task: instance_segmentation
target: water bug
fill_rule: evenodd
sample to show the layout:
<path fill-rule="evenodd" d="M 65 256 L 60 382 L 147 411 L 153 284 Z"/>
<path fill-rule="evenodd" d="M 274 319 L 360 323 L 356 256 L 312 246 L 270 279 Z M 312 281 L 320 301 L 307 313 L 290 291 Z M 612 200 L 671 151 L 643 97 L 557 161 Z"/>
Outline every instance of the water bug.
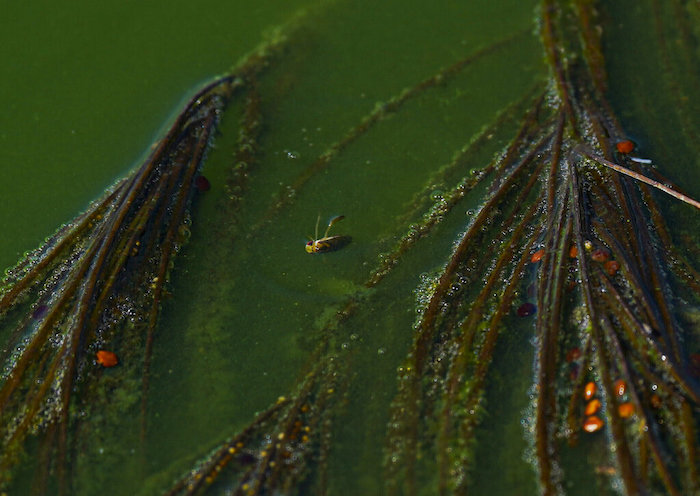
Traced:
<path fill-rule="evenodd" d="M 318 238 L 318 230 L 320 219 L 320 214 L 316 221 L 315 235 L 313 238 L 309 237 L 309 241 L 306 243 L 305 248 L 306 252 L 312 254 L 332 252 L 342 248 L 350 242 L 352 238 L 349 236 L 327 236 L 332 226 L 346 217 L 344 215 L 336 216 L 330 219 L 323 237 Z"/>

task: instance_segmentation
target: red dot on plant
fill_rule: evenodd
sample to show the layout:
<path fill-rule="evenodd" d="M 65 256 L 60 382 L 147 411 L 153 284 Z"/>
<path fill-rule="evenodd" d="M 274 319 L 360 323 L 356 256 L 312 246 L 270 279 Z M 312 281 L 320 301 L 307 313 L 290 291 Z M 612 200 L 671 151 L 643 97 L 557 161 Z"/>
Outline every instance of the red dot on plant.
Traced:
<path fill-rule="evenodd" d="M 36 320 L 40 319 L 46 314 L 48 310 L 48 306 L 46 305 L 40 305 L 35 308 L 35 309 L 32 314 L 32 318 Z"/>
<path fill-rule="evenodd" d="M 203 192 L 208 191 L 211 187 L 211 185 L 209 181 L 205 176 L 201 175 L 200 175 L 195 178 L 195 180 L 194 184 L 198 191 Z"/>
<path fill-rule="evenodd" d="M 533 304 L 528 302 L 521 305 L 516 311 L 517 315 L 520 317 L 526 317 L 532 315 L 536 312 L 536 306 Z"/>

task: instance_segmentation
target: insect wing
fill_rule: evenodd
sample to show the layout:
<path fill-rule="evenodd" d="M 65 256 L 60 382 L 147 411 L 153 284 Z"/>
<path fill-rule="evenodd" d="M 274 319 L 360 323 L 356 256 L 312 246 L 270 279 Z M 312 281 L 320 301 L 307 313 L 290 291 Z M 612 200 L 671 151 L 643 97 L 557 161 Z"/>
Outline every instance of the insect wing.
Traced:
<path fill-rule="evenodd" d="M 332 236 L 330 237 L 326 237 L 316 241 L 316 246 L 315 253 L 323 253 L 330 252 L 338 250 L 342 248 L 351 242 L 352 238 L 349 236 Z"/>

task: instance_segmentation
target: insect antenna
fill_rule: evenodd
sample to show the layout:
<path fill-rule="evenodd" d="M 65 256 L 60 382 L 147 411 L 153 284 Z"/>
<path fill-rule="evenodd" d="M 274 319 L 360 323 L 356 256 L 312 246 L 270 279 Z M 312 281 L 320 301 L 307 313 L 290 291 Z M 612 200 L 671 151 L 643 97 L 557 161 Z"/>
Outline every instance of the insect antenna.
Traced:
<path fill-rule="evenodd" d="M 327 237 L 331 227 L 338 222 L 344 219 L 345 217 L 344 215 L 340 215 L 332 218 L 329 222 L 326 230 L 323 237 Z"/>

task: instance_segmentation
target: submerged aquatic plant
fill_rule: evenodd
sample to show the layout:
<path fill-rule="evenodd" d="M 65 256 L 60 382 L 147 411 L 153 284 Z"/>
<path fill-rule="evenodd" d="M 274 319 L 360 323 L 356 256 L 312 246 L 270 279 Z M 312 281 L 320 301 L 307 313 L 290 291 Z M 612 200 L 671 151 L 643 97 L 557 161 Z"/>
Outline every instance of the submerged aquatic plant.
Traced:
<path fill-rule="evenodd" d="M 567 458 L 593 453 L 598 459 L 591 470 L 624 494 L 690 494 L 700 490 L 696 452 L 700 390 L 689 346 L 696 341 L 678 320 L 677 305 L 700 295 L 697 273 L 673 241 L 652 183 L 688 199 L 625 145 L 627 137 L 606 97 L 608 83 L 597 14 L 590 2 L 542 0 L 539 10 L 540 33 L 549 71 L 548 78 L 509 106 L 430 177 L 427 187 L 405 209 L 398 222 L 407 231 L 367 275 L 363 289 L 341 304 L 324 323 L 296 386 L 204 455 L 172 485 L 167 494 L 330 494 L 335 486 L 329 482 L 336 431 L 349 401 L 345 390 L 359 357 L 344 345 L 346 332 L 377 299 L 380 290 L 413 252 L 436 238 L 440 226 L 452 221 L 464 230 L 439 270 L 424 277 L 417 291 L 419 313 L 408 355 L 398 369 L 398 386 L 390 410 L 384 454 L 385 491 L 392 494 L 466 494 L 473 483 L 479 429 L 488 409 L 486 398 L 502 334 L 524 331 L 523 319 L 534 320 L 531 402 L 524 422 L 541 494 L 566 492 Z M 268 64 L 269 46 L 195 95 L 143 166 L 115 186 L 93 207 L 7 274 L 0 307 L 5 319 L 18 322 L 6 350 L 1 395 L 2 476 L 8 475 L 28 435 L 39 434 L 43 476 L 35 492 L 46 493 L 54 466 L 63 492 L 70 488 L 70 452 L 80 431 L 81 408 L 89 411 L 95 352 L 104 348 L 138 357 L 120 387 L 139 390 L 145 416 L 150 360 L 159 312 L 173 258 L 189 232 L 187 216 L 199 170 L 227 100 L 237 97 L 242 115 L 234 167 L 226 183 L 228 214 L 245 201 L 248 176 L 257 160 L 263 128 L 262 93 L 255 75 Z M 488 45 L 375 107 L 276 195 L 247 234 L 251 240 L 272 220 L 277 220 L 318 175 L 390 116 L 400 117 L 410 103 L 442 87 L 459 88 L 459 77 L 475 63 L 520 40 L 522 33 Z M 520 123 L 506 147 L 480 169 L 469 170 L 494 134 L 508 133 L 514 120 Z M 458 207 L 476 195 L 481 207 L 465 216 Z M 581 443 L 584 433 L 606 432 L 593 443 Z M 222 228 L 236 242 L 240 228 Z"/>
<path fill-rule="evenodd" d="M 142 167 L 120 182 L 76 220 L 59 231 L 8 274 L 4 282 L 0 311 L 9 319 L 16 308 L 26 308 L 26 316 L 20 317 L 3 354 L 3 382 L 0 391 L 0 409 L 2 413 L 2 474 L 6 473 L 18 450 L 29 433 L 44 429 L 45 456 L 52 457 L 53 445 L 57 447 L 59 478 L 65 479 L 63 460 L 67 457 L 69 431 L 74 428 L 75 420 L 71 414 L 71 405 L 83 403 L 85 399 L 74 401 L 73 396 L 91 390 L 95 357 L 104 365 L 116 365 L 114 357 L 105 363 L 103 348 L 109 347 L 127 355 L 138 356 L 137 348 L 143 347 L 143 388 L 147 390 L 149 365 L 156 323 L 172 260 L 188 233 L 187 209 L 192 198 L 195 181 L 221 113 L 234 87 L 234 78 L 227 76 L 207 86 L 195 96 L 176 120 L 165 138 L 158 143 Z"/>
<path fill-rule="evenodd" d="M 265 61 L 281 42 L 281 38 L 261 48 L 238 66 L 235 73 L 218 78 L 196 93 L 177 117 L 163 138 L 156 143 L 142 165 L 116 184 L 84 213 L 61 229 L 6 274 L 0 295 L 0 317 L 16 324 L 2 351 L 3 370 L 0 391 L 0 481 L 6 482 L 11 466 L 16 462 L 28 435 L 41 433 L 41 476 L 36 479 L 35 492 L 44 494 L 52 467 L 56 466 L 61 492 L 65 493 L 70 486 L 66 471 L 75 446 L 70 433 L 79 431 L 80 418 L 90 411 L 90 401 L 101 375 L 96 366 L 112 367 L 119 363 L 115 350 L 130 366 L 130 370 L 122 373 L 120 387 L 131 388 L 140 381 L 144 408 L 149 386 L 149 370 L 153 349 L 155 329 L 174 258 L 190 234 L 189 210 L 194 196 L 205 178 L 199 174 L 222 113 L 233 93 L 265 66 Z"/>

